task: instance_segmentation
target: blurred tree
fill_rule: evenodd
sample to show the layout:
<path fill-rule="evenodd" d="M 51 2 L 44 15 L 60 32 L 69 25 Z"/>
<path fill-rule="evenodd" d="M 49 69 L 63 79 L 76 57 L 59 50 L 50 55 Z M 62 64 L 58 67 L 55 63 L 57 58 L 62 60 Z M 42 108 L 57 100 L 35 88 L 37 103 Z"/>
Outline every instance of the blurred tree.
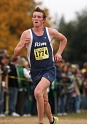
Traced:
<path fill-rule="evenodd" d="M 81 12 L 76 13 L 76 19 L 67 23 L 65 21 L 64 17 L 61 17 L 60 22 L 59 20 L 59 25 L 57 27 L 59 28 L 57 28 L 59 32 L 63 33 L 67 38 L 68 42 L 67 46 L 64 52 L 63 53 L 63 58 L 67 61 L 71 62 L 72 63 L 76 63 L 80 65 L 81 67 L 82 65 L 86 60 L 87 62 L 87 54 L 86 56 L 87 48 L 87 10 L 84 10 Z"/>
<path fill-rule="evenodd" d="M 7 50 L 10 55 L 13 55 L 14 48 L 17 44 L 19 42 L 19 38 L 20 38 L 22 32 L 27 29 L 32 27 L 31 15 L 32 11 L 36 8 L 37 4 L 38 6 L 42 4 L 41 2 L 37 3 L 36 4 L 34 0 L 13 0 L 15 1 L 9 0 L 2 0 L 4 1 L 0 1 L 0 48 L 8 49 Z M 49 12 L 47 8 L 44 8 L 45 13 L 46 11 L 47 17 L 47 21 L 45 25 L 50 26 L 51 18 L 49 15 Z M 26 54 L 26 50 L 21 54 Z"/>

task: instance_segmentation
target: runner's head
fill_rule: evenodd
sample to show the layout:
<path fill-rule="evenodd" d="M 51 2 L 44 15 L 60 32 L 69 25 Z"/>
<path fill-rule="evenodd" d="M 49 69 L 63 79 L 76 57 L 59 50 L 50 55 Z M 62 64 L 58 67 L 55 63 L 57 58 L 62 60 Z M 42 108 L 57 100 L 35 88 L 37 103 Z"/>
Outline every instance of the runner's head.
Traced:
<path fill-rule="evenodd" d="M 43 14 L 43 19 L 46 19 L 46 15 L 44 11 L 45 10 L 40 9 L 38 6 L 33 12 L 32 15 L 32 17 L 34 12 L 39 12 Z"/>

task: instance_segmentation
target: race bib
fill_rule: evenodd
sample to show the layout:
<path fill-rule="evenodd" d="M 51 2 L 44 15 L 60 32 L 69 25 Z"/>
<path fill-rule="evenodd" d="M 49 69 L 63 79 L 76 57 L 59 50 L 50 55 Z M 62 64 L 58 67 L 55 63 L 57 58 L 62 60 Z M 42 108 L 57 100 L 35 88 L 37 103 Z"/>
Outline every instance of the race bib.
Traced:
<path fill-rule="evenodd" d="M 34 50 L 35 59 L 38 60 L 48 59 L 49 57 L 48 48 L 47 47 L 44 47 L 35 49 Z"/>

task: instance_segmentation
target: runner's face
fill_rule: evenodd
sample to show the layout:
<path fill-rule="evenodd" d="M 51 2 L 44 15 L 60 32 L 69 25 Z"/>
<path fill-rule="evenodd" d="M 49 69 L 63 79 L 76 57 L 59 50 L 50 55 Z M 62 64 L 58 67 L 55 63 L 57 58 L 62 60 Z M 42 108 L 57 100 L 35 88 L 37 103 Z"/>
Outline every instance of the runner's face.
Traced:
<path fill-rule="evenodd" d="M 44 24 L 42 23 L 44 23 L 46 19 L 43 19 L 43 13 L 39 12 L 34 12 L 32 18 L 33 25 L 36 27 L 38 27 L 42 25 Z"/>

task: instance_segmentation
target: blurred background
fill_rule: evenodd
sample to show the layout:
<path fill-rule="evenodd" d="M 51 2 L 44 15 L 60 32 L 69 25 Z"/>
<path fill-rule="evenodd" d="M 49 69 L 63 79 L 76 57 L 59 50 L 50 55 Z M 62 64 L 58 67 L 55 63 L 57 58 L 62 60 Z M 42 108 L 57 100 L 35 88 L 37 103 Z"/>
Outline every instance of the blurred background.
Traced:
<path fill-rule="evenodd" d="M 68 39 L 68 43 L 66 48 L 63 54 L 63 57 L 65 61 L 68 61 L 74 64 L 79 64 L 80 67 L 82 67 L 83 63 L 87 61 L 87 54 L 86 56 L 87 48 L 87 0 L 84 0 L 84 2 L 81 0 L 71 1 L 73 0 L 56 0 L 52 1 L 48 0 L 13 0 L 15 1 L 9 0 L 3 0 L 5 1 L 0 1 L 0 49 L 5 49 L 7 50 L 9 55 L 13 55 L 13 52 L 15 47 L 19 41 L 21 35 L 23 31 L 27 29 L 32 27 L 31 14 L 34 9 L 38 6 L 45 10 L 47 17 L 47 21 L 45 24 L 45 26 L 56 28 L 59 32 L 63 33 L 67 38 Z M 59 41 L 55 40 L 54 41 L 53 46 L 54 50 L 54 54 L 56 53 L 59 43 Z M 22 55 L 26 55 L 26 51 L 27 50 L 23 51 Z"/>

